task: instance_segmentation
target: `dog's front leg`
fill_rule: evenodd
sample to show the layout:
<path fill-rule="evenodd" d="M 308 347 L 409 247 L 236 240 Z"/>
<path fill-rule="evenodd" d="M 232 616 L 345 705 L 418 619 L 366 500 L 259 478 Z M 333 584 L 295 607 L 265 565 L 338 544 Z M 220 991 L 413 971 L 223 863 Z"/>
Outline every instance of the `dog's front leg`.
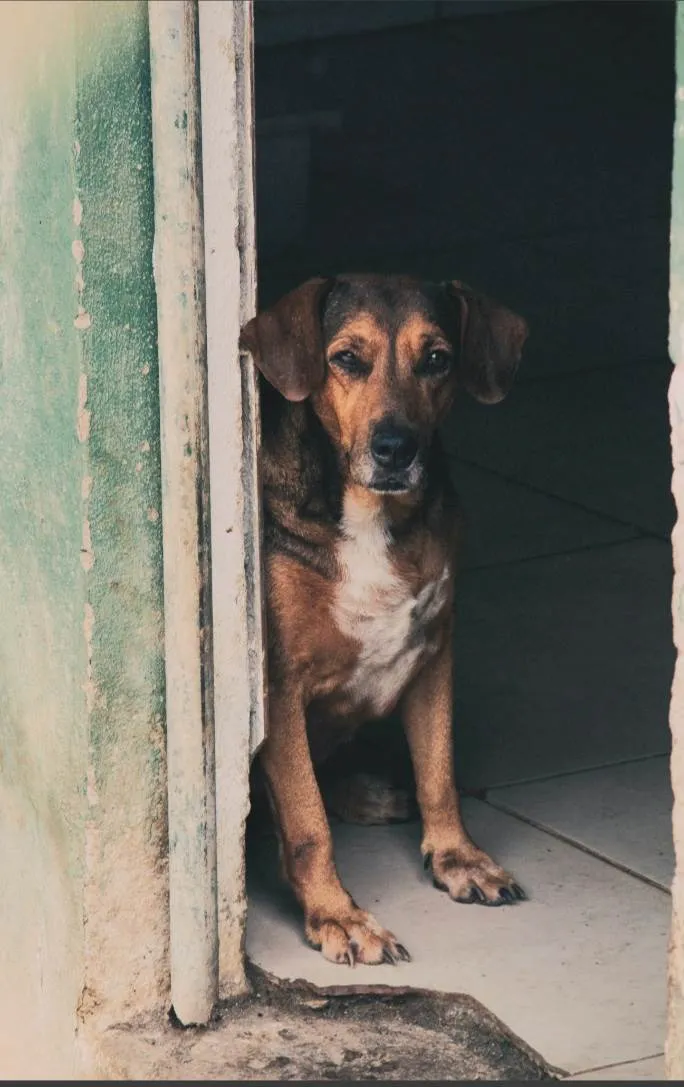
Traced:
<path fill-rule="evenodd" d="M 462 821 L 459 797 L 454 781 L 452 743 L 452 637 L 449 629 L 440 651 L 419 674 L 403 698 L 400 710 L 411 753 L 417 788 L 417 796 L 423 827 L 421 850 L 426 866 L 431 865 L 435 886 L 448 892 L 455 901 L 498 905 L 508 903 L 525 896 L 512 877 L 472 842 Z"/>
<path fill-rule="evenodd" d="M 286 689 L 271 696 L 270 707 L 271 730 L 260 755 L 279 827 L 286 873 L 305 915 L 306 940 L 332 962 L 375 964 L 409 958 L 408 954 L 391 933 L 381 927 L 369 913 L 360 909 L 341 884 L 334 862 L 331 834 L 313 767 L 307 738 L 304 707 L 298 692 Z"/>

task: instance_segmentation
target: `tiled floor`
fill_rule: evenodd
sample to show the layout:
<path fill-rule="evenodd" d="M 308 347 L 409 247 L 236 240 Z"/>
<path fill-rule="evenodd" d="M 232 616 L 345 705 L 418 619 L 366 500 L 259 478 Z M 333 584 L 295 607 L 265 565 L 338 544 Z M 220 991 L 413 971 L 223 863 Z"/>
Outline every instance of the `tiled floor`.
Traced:
<path fill-rule="evenodd" d="M 287 891 L 278 885 L 275 848 L 266 848 L 251 864 L 247 952 L 257 963 L 281 977 L 304 977 L 320 985 L 355 983 L 401 984 L 467 993 L 481 1002 L 554 1066 L 571 1073 L 651 1056 L 661 1047 L 665 1023 L 665 957 L 669 919 L 668 894 L 521 820 L 474 799 L 464 803 L 466 819 L 476 839 L 514 872 L 531 897 L 519 907 L 495 910 L 457 905 L 435 890 L 422 870 L 418 849 L 420 834 L 417 824 L 370 828 L 337 826 L 335 837 L 340 875 L 356 900 L 366 906 L 409 947 L 414 961 L 397 967 L 357 967 L 352 979 L 347 970 L 329 963 L 304 945 L 297 912 Z"/>
<path fill-rule="evenodd" d="M 668 757 L 664 755 L 625 763 L 618 763 L 595 770 L 559 776 L 531 783 L 492 789 L 487 794 L 487 801 L 499 809 L 518 816 L 531 824 L 544 829 L 645 880 L 649 880 L 662 890 L 669 891 L 674 867 L 674 857 L 671 839 L 671 812 L 672 802 Z"/>
<path fill-rule="evenodd" d="M 456 610 L 455 740 L 460 784 L 486 791 L 484 800 L 467 800 L 466 814 L 474 835 L 517 875 L 530 900 L 509 910 L 455 905 L 434 890 L 418 862 L 419 826 L 334 828 L 340 870 L 350 891 L 406 943 L 415 958 L 400 967 L 357 968 L 352 981 L 415 985 L 471 993 L 555 1066 L 577 1079 L 661 1079 L 671 856 L 668 703 L 674 656 L 670 623 L 672 503 L 667 405 L 667 239 L 672 117 L 672 8 L 665 4 L 541 5 L 527 12 L 276 49 L 257 58 L 257 106 L 262 114 L 335 109 L 342 129 L 312 136 L 307 235 L 288 252 L 260 253 L 262 300 L 266 302 L 304 278 L 350 268 L 411 272 L 435 279 L 461 277 L 490 291 L 528 316 L 532 332 L 518 384 L 505 402 L 491 409 L 463 397 L 443 432 L 469 526 Z M 249 858 L 248 954 L 274 974 L 342 985 L 350 977 L 304 945 L 298 909 L 277 879 L 273 844 L 264 840 Z"/>
<path fill-rule="evenodd" d="M 670 370 L 664 344 L 661 360 L 559 375 L 518 384 L 506 400 L 492 408 L 480 405 L 467 396 L 461 397 L 444 436 L 452 453 L 466 461 L 496 471 L 504 477 L 555 496 L 634 530 L 666 538 L 673 522 L 673 503 L 664 469 L 669 463 L 669 432 L 664 407 Z"/>
<path fill-rule="evenodd" d="M 457 668 L 456 747 L 461 783 L 486 789 L 486 801 L 466 800 L 466 815 L 475 837 L 517 875 L 530 899 L 518 907 L 494 911 L 456 905 L 434 891 L 419 862 L 417 824 L 377 828 L 335 827 L 339 871 L 356 900 L 370 907 L 410 948 L 414 962 L 400 967 L 357 968 L 354 981 L 415 985 L 470 993 L 555 1066 L 569 1074 L 603 1078 L 658 1078 L 664 1033 L 666 953 L 673 858 L 670 831 L 667 707 L 673 659 L 669 619 L 671 559 L 668 541 L 650 532 L 649 511 L 666 532 L 668 463 L 666 449 L 651 463 L 652 492 L 642 506 L 631 493 L 622 502 L 606 469 L 603 492 L 595 481 L 592 512 L 558 495 L 565 489 L 550 475 L 552 496 L 529 486 L 524 459 L 514 482 L 497 474 L 496 450 L 506 445 L 494 426 L 489 444 L 475 445 L 473 426 L 469 459 L 475 462 L 486 447 L 487 468 L 453 462 L 474 540 L 460 586 L 455 643 Z M 305 977 L 319 984 L 344 984 L 343 968 L 330 965 L 304 945 L 297 909 L 277 878 L 274 845 L 265 841 L 248 862 L 250 905 L 247 952 L 255 961 L 280 976 Z M 619 435 L 624 401 L 619 381 L 633 382 L 634 374 L 614 373 L 615 396 L 604 404 L 605 432 Z M 664 380 L 657 366 L 641 371 L 642 403 L 655 405 Z M 553 413 L 541 414 L 536 425 L 537 451 L 551 450 L 558 431 Z M 576 480 L 568 466 L 563 481 L 572 493 Z M 512 427 L 523 439 L 513 400 Z M 596 375 L 576 376 L 590 390 Z M 587 472 L 588 442 L 578 471 Z M 626 530 L 628 502 L 635 527 Z M 516 403 L 524 415 L 527 403 L 522 395 Z"/>

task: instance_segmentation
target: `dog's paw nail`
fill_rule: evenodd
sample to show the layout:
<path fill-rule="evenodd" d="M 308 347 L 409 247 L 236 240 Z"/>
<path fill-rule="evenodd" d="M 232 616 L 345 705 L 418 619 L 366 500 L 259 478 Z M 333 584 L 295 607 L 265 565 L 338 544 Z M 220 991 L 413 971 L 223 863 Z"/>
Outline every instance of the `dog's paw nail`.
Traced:
<path fill-rule="evenodd" d="M 433 876 L 432 884 L 433 882 L 433 887 L 441 891 L 447 891 L 448 888 L 435 877 Z"/>
<path fill-rule="evenodd" d="M 432 861 L 432 853 L 426 853 L 423 858 L 423 866 L 426 871 L 430 868 Z"/>
<path fill-rule="evenodd" d="M 473 885 L 468 893 L 463 895 L 458 896 L 455 900 L 460 903 L 465 904 L 486 904 L 486 897 L 479 887 Z"/>
<path fill-rule="evenodd" d="M 515 882 L 512 886 L 512 890 L 515 896 L 519 900 L 526 900 L 526 895 L 523 889 Z"/>
<path fill-rule="evenodd" d="M 486 899 L 484 895 L 477 886 L 473 885 L 467 893 L 462 895 L 457 898 L 457 901 L 466 904 L 482 904 L 486 902 Z"/>
<path fill-rule="evenodd" d="M 356 964 L 356 959 L 357 947 L 354 943 L 350 943 L 345 954 L 345 959 L 347 963 L 350 967 L 354 968 Z"/>
<path fill-rule="evenodd" d="M 397 944 L 397 951 L 400 959 L 406 962 L 412 961 L 412 957 L 406 948 L 402 944 Z"/>
<path fill-rule="evenodd" d="M 514 901 L 514 893 L 509 888 L 505 887 L 501 887 L 499 890 L 499 899 L 505 903 L 509 903 Z"/>
<path fill-rule="evenodd" d="M 382 958 L 382 962 L 392 965 L 396 965 L 397 960 L 391 950 L 386 946 L 383 950 Z"/>

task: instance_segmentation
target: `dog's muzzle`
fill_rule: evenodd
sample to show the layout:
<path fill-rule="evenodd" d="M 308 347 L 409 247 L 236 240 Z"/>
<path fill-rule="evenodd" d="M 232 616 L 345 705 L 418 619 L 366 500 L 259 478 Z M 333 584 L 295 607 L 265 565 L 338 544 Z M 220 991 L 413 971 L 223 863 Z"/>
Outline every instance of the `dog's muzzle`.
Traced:
<path fill-rule="evenodd" d="M 422 471 L 418 463 L 419 443 L 417 433 L 404 423 L 386 418 L 377 423 L 373 430 L 370 443 L 370 451 L 374 467 L 371 489 L 384 492 L 400 492 L 414 489 L 419 483 L 422 476 Z"/>

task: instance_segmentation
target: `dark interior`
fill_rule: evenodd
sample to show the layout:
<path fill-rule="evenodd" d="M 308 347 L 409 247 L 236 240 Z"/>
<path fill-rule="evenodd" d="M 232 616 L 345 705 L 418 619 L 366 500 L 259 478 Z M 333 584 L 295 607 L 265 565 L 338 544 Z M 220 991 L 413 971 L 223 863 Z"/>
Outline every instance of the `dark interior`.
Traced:
<path fill-rule="evenodd" d="M 486 408 L 462 397 L 444 433 L 468 525 L 465 568 L 459 581 L 456 628 L 456 744 L 460 783 L 477 789 L 667 753 L 669 742 L 667 714 L 673 659 L 670 616 L 671 552 L 669 537 L 673 523 L 668 416 L 668 238 L 674 92 L 674 4 L 667 2 L 392 2 L 256 0 L 257 204 L 260 305 L 265 305 L 309 276 L 360 271 L 405 272 L 435 280 L 459 278 L 493 295 L 526 317 L 532 330 L 517 385 L 503 404 Z"/>

